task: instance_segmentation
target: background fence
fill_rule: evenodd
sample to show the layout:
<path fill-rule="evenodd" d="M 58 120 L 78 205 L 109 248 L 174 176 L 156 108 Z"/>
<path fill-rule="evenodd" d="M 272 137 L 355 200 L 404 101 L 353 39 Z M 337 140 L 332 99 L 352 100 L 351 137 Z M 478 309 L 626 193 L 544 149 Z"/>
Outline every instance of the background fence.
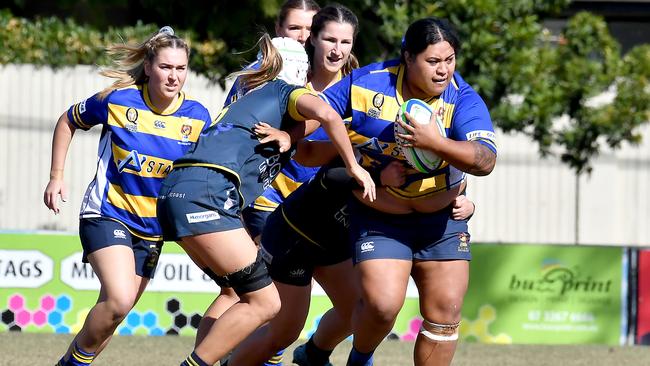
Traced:
<path fill-rule="evenodd" d="M 477 211 L 470 223 L 473 241 L 515 243 L 587 244 L 627 246 L 650 246 L 650 124 L 643 128 L 643 144 L 635 147 L 625 146 L 616 152 L 606 151 L 595 160 L 593 173 L 578 180 L 572 171 L 560 163 L 556 157 L 541 159 L 534 144 L 525 136 L 499 134 L 499 158 L 494 172 L 486 177 L 470 177 L 468 195 L 477 203 Z M 111 81 L 98 75 L 96 68 L 84 66 L 54 70 L 26 65 L 5 65 L 0 68 L 0 143 L 0 230 L 55 230 L 73 232 L 77 230 L 77 216 L 83 194 L 95 171 L 97 145 L 100 129 L 96 128 L 88 132 L 77 131 L 68 155 L 65 180 L 69 190 L 69 197 L 59 215 L 54 215 L 43 206 L 42 196 L 49 174 L 52 132 L 57 119 L 70 105 L 86 98 L 108 85 Z M 218 112 L 225 96 L 222 88 L 195 74 L 190 74 L 184 90 L 208 107 L 213 116 Z"/>

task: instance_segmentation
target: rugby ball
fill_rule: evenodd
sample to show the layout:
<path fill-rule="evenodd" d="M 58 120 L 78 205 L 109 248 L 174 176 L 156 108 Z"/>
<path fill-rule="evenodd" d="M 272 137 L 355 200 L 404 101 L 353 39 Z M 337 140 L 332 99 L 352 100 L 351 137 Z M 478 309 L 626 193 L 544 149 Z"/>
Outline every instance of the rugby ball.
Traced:
<path fill-rule="evenodd" d="M 431 151 L 418 148 L 402 146 L 407 142 L 396 134 L 410 134 L 397 121 L 394 126 L 395 139 L 405 160 L 415 169 L 423 173 L 430 173 L 440 168 L 445 161 Z M 410 124 L 405 115 L 407 111 L 415 121 L 420 124 L 429 124 L 431 121 L 431 116 L 435 113 L 434 120 L 442 136 L 446 137 L 443 118 L 444 111 L 441 106 L 434 111 L 431 106 L 419 99 L 408 99 L 401 107 L 398 113 L 397 118 L 407 124 Z"/>

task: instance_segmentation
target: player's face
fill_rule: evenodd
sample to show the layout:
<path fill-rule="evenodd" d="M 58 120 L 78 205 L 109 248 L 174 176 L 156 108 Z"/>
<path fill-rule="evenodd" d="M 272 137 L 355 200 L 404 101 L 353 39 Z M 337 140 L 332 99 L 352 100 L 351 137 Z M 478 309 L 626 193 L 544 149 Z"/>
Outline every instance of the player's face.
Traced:
<path fill-rule="evenodd" d="M 335 21 L 331 21 L 326 23 L 320 33 L 315 37 L 311 38 L 311 43 L 314 47 L 314 72 L 318 72 L 324 70 L 330 73 L 337 73 L 346 63 L 350 55 L 353 45 L 354 29 L 352 25 L 348 23 L 340 23 Z"/>
<path fill-rule="evenodd" d="M 414 94 L 413 97 L 426 98 L 441 95 L 450 82 L 454 73 L 456 64 L 455 52 L 452 46 L 446 41 L 442 41 L 428 46 L 425 50 L 415 56 L 406 53 L 405 56 L 407 67 L 406 81 L 409 90 Z"/>
<path fill-rule="evenodd" d="M 276 25 L 276 35 L 279 37 L 288 37 L 300 42 L 303 46 L 310 34 L 312 19 L 316 12 L 314 11 L 309 11 L 298 9 L 289 10 L 283 24 Z"/>
<path fill-rule="evenodd" d="M 188 58 L 184 49 L 180 48 L 163 48 L 158 51 L 158 53 L 151 62 L 145 62 L 145 74 L 149 77 L 148 84 L 149 95 L 151 100 L 155 103 L 160 103 L 169 104 L 177 97 L 183 86 L 186 79 Z"/>

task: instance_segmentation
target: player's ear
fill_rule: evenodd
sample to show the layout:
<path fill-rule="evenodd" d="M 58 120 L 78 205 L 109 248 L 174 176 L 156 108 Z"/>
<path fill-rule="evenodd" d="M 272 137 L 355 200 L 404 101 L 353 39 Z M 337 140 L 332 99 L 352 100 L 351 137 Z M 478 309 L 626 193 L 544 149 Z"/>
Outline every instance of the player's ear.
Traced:
<path fill-rule="evenodd" d="M 144 73 L 148 78 L 151 74 L 151 64 L 149 60 L 145 59 L 143 62 L 144 69 Z"/>
<path fill-rule="evenodd" d="M 414 59 L 410 53 L 409 51 L 404 51 L 404 59 L 407 65 L 413 63 Z"/>

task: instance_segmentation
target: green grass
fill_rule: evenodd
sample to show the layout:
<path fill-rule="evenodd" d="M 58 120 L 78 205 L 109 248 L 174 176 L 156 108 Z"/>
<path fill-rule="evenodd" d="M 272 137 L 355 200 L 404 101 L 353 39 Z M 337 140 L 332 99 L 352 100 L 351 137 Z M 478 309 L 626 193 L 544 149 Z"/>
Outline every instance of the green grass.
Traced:
<path fill-rule="evenodd" d="M 650 365 L 650 347 L 642 346 L 617 347 L 593 345 L 558 346 L 540 345 L 491 345 L 472 343 L 460 343 L 453 362 L 454 366 L 505 366 L 509 365 L 540 366 L 556 365 L 561 366 L 591 366 L 604 365 L 623 366 Z M 108 347 L 93 365 L 101 366 L 162 365 L 178 365 L 192 349 L 193 339 L 189 337 L 166 336 L 162 337 L 129 336 L 125 337 L 115 336 Z M 4 332 L 0 334 L 0 366 L 33 365 L 54 365 L 72 339 L 72 335 L 41 334 Z M 376 353 L 375 364 L 379 366 L 390 365 L 412 365 L 411 357 L 413 342 L 384 341 Z M 347 342 L 337 347 L 331 359 L 334 365 L 344 365 L 351 345 Z M 289 365 L 293 345 L 285 358 L 285 365 Z"/>

